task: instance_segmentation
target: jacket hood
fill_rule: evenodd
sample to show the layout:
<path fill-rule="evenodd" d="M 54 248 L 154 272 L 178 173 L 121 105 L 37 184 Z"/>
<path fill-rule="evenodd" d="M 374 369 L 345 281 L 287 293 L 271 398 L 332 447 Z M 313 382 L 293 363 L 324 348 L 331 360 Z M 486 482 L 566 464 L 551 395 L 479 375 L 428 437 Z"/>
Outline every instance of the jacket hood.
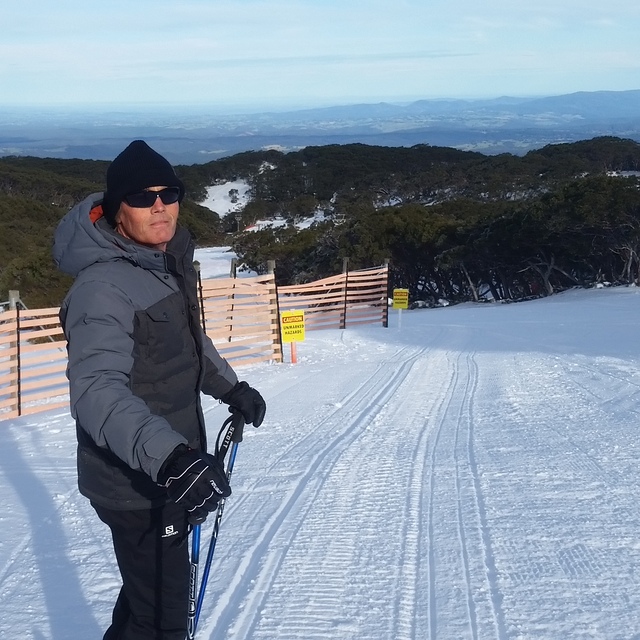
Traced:
<path fill-rule="evenodd" d="M 103 193 L 94 193 L 75 206 L 63 217 L 55 231 L 52 254 L 55 263 L 60 270 L 75 277 L 84 269 L 93 264 L 118 260 L 127 260 L 145 268 L 165 270 L 164 254 L 157 250 L 137 244 L 119 235 L 102 216 L 102 206 Z"/>

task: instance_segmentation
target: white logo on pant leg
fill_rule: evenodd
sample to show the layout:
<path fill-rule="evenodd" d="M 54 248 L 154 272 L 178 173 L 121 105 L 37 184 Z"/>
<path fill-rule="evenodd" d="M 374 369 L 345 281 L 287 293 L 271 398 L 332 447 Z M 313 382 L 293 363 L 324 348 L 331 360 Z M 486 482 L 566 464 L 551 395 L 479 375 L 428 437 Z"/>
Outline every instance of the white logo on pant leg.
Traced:
<path fill-rule="evenodd" d="M 162 536 L 162 538 L 166 538 L 174 536 L 179 534 L 179 531 L 174 528 L 174 525 L 170 525 L 165 527 L 165 532 Z"/>

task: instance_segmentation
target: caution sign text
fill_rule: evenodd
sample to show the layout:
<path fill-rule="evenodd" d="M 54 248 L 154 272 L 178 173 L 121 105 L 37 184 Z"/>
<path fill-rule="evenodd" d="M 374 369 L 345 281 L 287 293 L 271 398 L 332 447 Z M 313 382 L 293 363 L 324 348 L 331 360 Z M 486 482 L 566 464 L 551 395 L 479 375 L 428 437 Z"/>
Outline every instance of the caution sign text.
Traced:
<path fill-rule="evenodd" d="M 305 328 L 304 311 L 285 311 L 281 313 L 282 340 L 286 343 L 291 342 L 305 341 Z"/>
<path fill-rule="evenodd" d="M 393 309 L 408 309 L 409 295 L 409 289 L 393 289 Z"/>

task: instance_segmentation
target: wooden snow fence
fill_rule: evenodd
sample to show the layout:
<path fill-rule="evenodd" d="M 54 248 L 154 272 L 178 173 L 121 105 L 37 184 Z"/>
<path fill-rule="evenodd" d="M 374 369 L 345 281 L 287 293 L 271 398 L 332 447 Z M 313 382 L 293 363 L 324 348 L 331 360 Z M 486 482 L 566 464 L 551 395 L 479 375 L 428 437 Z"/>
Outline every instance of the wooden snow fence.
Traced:
<path fill-rule="evenodd" d="M 68 406 L 68 382 L 65 374 L 67 363 L 66 344 L 58 316 L 58 308 L 27 310 L 18 308 L 0 313 L 0 418 L 6 419 L 50 409 Z"/>
<path fill-rule="evenodd" d="M 379 323 L 386 327 L 388 323 L 388 265 L 379 267 L 354 271 L 344 273 L 306 284 L 285 286 L 278 287 L 278 299 L 280 312 L 291 310 L 303 310 L 305 314 L 305 330 L 329 329 L 333 328 L 344 329 L 355 325 Z"/>
<path fill-rule="evenodd" d="M 220 278 L 203 280 L 200 284 L 200 301 L 202 313 L 202 323 L 206 333 L 213 341 L 220 354 L 235 365 L 245 365 L 268 361 L 282 362 L 282 355 L 277 306 L 277 292 L 273 273 L 263 276 L 240 278 Z"/>
<path fill-rule="evenodd" d="M 274 274 L 243 278 L 219 278 L 203 280 L 199 287 L 203 326 L 221 354 L 235 367 L 269 361 L 283 362 L 279 320 L 281 311 L 304 310 L 306 329 L 348 328 L 358 324 L 388 323 L 388 267 L 383 267 L 349 272 L 303 285 L 276 287 Z M 0 421 L 55 408 L 68 407 L 69 400 L 66 373 L 67 359 L 66 342 L 58 319 L 59 308 L 28 310 L 19 308 L 0 312 Z"/>

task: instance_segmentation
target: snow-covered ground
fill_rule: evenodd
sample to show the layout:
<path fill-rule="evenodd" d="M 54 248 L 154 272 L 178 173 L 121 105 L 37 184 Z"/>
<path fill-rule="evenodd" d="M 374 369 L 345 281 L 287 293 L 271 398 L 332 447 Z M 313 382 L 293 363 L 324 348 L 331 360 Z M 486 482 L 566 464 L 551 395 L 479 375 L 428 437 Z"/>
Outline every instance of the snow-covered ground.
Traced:
<path fill-rule="evenodd" d="M 207 197 L 199 204 L 217 213 L 221 218 L 241 212 L 250 200 L 250 186 L 245 180 L 235 180 L 207 187 Z M 250 226 L 243 229 L 245 231 L 257 231 L 267 228 L 287 227 L 287 221 L 282 218 L 277 219 L 258 220 Z M 295 226 L 299 229 L 306 229 L 316 222 L 321 222 L 325 220 L 324 211 L 318 211 L 312 216 L 299 221 Z"/>
<path fill-rule="evenodd" d="M 216 212 L 220 217 L 224 217 L 228 215 L 242 210 L 249 201 L 249 186 L 247 182 L 243 180 L 236 180 L 214 185 L 207 188 L 207 197 L 199 204 Z"/>
<path fill-rule="evenodd" d="M 230 277 L 231 273 L 232 260 L 236 256 L 231 251 L 230 247 L 215 247 L 211 248 L 201 248 L 196 250 L 195 258 L 200 264 L 201 279 L 220 277 Z M 237 276 L 240 277 L 244 275 L 256 275 L 251 273 L 237 271 Z"/>
<path fill-rule="evenodd" d="M 263 427 L 249 428 L 239 450 L 198 634 L 202 640 L 295 640 L 640 639 L 640 349 L 639 330 L 640 289 L 619 288 L 569 292 L 542 300 L 509 305 L 472 304 L 403 312 L 400 328 L 396 311 L 391 313 L 389 328 L 370 326 L 307 333 L 296 364 L 261 365 L 240 369 L 240 375 L 262 391 L 269 406 Z M 59 410 L 0 423 L 0 638 L 27 640 L 97 640 L 107 625 L 119 583 L 106 528 L 76 490 L 74 425 L 67 412 Z M 209 398 L 204 406 L 212 434 L 227 415 L 225 408 Z M 205 541 L 212 523 L 204 524 Z"/>

